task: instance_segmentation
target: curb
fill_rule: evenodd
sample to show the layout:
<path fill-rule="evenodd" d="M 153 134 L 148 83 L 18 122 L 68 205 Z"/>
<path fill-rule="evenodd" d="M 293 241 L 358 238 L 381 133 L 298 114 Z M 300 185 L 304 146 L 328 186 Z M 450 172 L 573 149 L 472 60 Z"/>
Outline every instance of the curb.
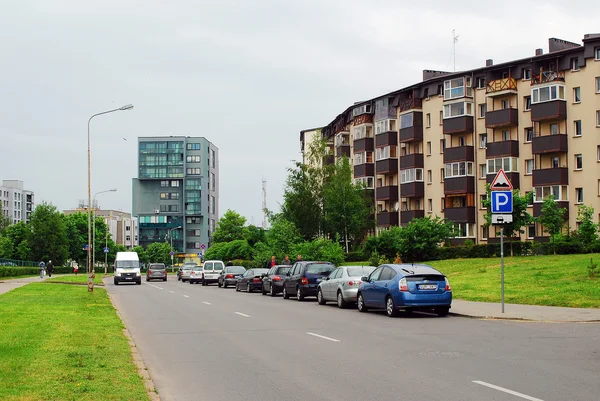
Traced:
<path fill-rule="evenodd" d="M 497 320 L 502 321 L 517 321 L 521 322 L 544 323 L 600 323 L 600 320 L 596 319 L 586 320 L 538 320 L 519 317 L 506 317 L 496 316 L 474 315 L 467 314 L 465 313 L 449 312 L 449 315 L 460 317 L 475 319 Z"/>
<path fill-rule="evenodd" d="M 44 281 L 44 283 L 53 284 L 60 284 L 73 285 L 86 286 L 87 288 L 88 284 L 86 283 L 70 282 L 52 281 Z M 98 286 L 103 287 L 105 286 L 104 283 L 94 283 L 94 287 Z"/>

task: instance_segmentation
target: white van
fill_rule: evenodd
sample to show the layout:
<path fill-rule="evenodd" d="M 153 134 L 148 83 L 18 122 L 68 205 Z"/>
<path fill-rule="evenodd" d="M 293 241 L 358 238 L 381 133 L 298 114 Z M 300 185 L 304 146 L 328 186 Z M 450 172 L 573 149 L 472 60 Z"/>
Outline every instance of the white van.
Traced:
<path fill-rule="evenodd" d="M 225 268 L 223 261 L 217 260 L 210 260 L 204 262 L 203 269 L 203 274 L 202 285 L 205 286 L 211 283 L 218 283 L 218 278 L 221 273 Z"/>
<path fill-rule="evenodd" d="M 141 275 L 139 258 L 137 252 L 117 252 L 114 267 L 114 284 L 117 285 L 121 282 L 134 282 L 138 285 L 141 285 Z"/>

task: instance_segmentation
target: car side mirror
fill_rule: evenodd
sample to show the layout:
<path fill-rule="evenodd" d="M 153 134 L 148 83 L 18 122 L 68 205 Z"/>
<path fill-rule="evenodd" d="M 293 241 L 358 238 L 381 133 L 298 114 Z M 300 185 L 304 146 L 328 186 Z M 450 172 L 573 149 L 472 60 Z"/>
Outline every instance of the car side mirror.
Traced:
<path fill-rule="evenodd" d="M 367 276 L 363 276 L 362 278 L 361 276 L 361 281 L 364 282 L 369 282 L 369 280 Z"/>
<path fill-rule="evenodd" d="M 326 277 L 326 279 L 324 280 L 329 281 L 330 279 L 330 277 Z"/>
<path fill-rule="evenodd" d="M 287 276 L 291 276 L 291 272 L 287 272 L 286 275 Z"/>

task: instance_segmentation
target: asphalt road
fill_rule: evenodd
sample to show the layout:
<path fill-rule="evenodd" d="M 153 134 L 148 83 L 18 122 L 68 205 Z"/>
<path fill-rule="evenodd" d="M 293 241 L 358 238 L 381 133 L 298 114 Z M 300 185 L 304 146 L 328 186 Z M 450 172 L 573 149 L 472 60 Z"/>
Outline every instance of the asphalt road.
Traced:
<path fill-rule="evenodd" d="M 591 401 L 600 399 L 600 324 L 564 324 L 488 321 L 456 317 L 439 318 L 433 315 L 417 314 L 390 319 L 382 312 L 359 313 L 356 309 L 339 310 L 335 305 L 321 306 L 311 299 L 303 302 L 254 294 L 238 293 L 232 288 L 205 287 L 172 281 L 115 286 L 108 280 L 106 286 L 125 321 L 163 401 L 201 400 L 205 401 L 294 400 L 422 400 L 469 401 L 496 400 Z"/>

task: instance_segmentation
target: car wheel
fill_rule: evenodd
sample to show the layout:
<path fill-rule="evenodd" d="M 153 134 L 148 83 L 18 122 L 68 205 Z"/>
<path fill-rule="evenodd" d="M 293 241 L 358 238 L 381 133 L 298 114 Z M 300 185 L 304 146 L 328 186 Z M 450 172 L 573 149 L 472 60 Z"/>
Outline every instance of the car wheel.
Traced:
<path fill-rule="evenodd" d="M 326 303 L 325 299 L 323 297 L 322 291 L 323 290 L 319 289 L 317 295 L 317 300 L 319 305 L 325 305 Z"/>
<path fill-rule="evenodd" d="M 227 288 L 228 286 L 229 285 L 225 282 L 223 282 L 223 288 Z"/>
<path fill-rule="evenodd" d="M 288 299 L 290 298 L 289 294 L 288 294 L 285 286 L 284 285 L 283 292 L 283 299 Z"/>
<path fill-rule="evenodd" d="M 147 276 L 145 281 L 147 282 L 151 281 L 150 280 Z"/>
<path fill-rule="evenodd" d="M 343 295 L 341 291 L 338 291 L 337 296 L 337 304 L 340 309 L 343 309 L 347 307 L 348 303 L 344 300 Z"/>
<path fill-rule="evenodd" d="M 298 286 L 296 295 L 297 301 L 302 301 L 304 300 L 304 296 L 301 293 L 300 286 L 299 288 Z"/>
<path fill-rule="evenodd" d="M 393 300 L 391 296 L 388 296 L 386 299 L 386 312 L 389 318 L 390 317 L 394 317 L 398 316 L 398 310 L 395 308 Z"/>
<path fill-rule="evenodd" d="M 276 291 L 275 293 L 274 287 L 275 286 L 271 285 L 269 294 L 270 294 L 271 297 L 275 297 L 276 295 Z"/>
<path fill-rule="evenodd" d="M 115 278 L 114 280 L 114 285 L 118 285 L 119 284 L 117 280 Z"/>
<path fill-rule="evenodd" d="M 193 284 L 194 282 L 191 280 L 189 280 L 189 284 Z"/>
<path fill-rule="evenodd" d="M 141 285 L 142 284 L 141 281 L 142 280 L 138 281 L 137 280 L 136 285 Z"/>
<path fill-rule="evenodd" d="M 368 310 L 368 309 L 365 304 L 364 301 L 362 294 L 358 294 L 357 301 L 357 307 L 360 313 L 361 312 L 367 312 Z"/>
<path fill-rule="evenodd" d="M 435 308 L 435 310 L 436 314 L 440 317 L 444 317 L 448 315 L 450 307 L 439 307 L 437 308 Z"/>
<path fill-rule="evenodd" d="M 237 283 L 235 288 L 236 292 L 240 292 L 240 290 L 238 285 Z"/>

